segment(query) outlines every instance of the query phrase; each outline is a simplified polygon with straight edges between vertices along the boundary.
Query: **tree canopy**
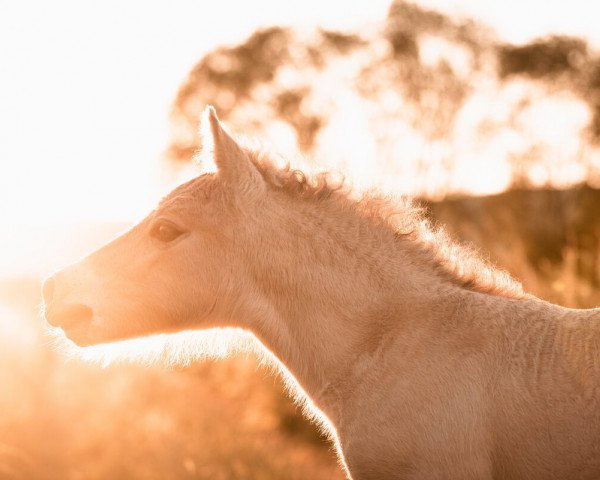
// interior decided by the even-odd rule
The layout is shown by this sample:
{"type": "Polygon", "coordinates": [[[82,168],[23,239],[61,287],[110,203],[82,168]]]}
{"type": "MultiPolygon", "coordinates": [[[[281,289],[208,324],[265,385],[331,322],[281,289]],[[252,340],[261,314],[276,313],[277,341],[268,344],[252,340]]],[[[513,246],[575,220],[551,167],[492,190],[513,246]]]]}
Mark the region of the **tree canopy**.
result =
{"type": "Polygon", "coordinates": [[[297,150],[339,166],[351,161],[386,174],[391,181],[420,177],[422,185],[410,185],[405,188],[421,194],[448,193],[467,188],[457,176],[463,161],[483,175],[501,158],[509,160],[509,184],[523,186],[531,184],[557,185],[585,180],[598,182],[600,163],[597,146],[600,142],[600,56],[583,39],[556,35],[538,39],[524,45],[505,44],[489,27],[468,19],[457,19],[403,0],[394,0],[384,23],[355,33],[319,29],[311,32],[279,27],[258,30],[239,45],[219,47],[198,60],[177,92],[171,115],[173,131],[167,155],[174,162],[187,162],[200,147],[197,132],[200,112],[207,103],[216,106],[220,116],[241,132],[268,138],[271,127],[287,133],[297,150]]]}

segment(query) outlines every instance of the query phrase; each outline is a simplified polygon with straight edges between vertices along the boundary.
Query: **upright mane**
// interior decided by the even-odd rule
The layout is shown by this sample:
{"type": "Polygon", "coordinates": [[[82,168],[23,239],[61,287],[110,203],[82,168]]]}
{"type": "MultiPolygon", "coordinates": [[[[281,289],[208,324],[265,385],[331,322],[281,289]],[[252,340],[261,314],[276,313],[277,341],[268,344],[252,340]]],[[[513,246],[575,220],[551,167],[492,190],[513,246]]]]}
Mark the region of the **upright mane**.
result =
{"type": "Polygon", "coordinates": [[[282,168],[277,165],[272,154],[263,150],[249,149],[250,158],[269,186],[294,196],[321,201],[329,201],[353,205],[378,224],[385,224],[394,240],[409,239],[423,262],[429,264],[437,274],[453,283],[469,290],[514,298],[526,296],[521,284],[512,278],[507,272],[500,270],[481,258],[473,248],[456,242],[450,237],[442,227],[434,226],[425,216],[425,210],[406,196],[395,198],[383,195],[373,190],[356,197],[344,181],[330,172],[309,173],[293,168],[287,162],[282,168]]]}

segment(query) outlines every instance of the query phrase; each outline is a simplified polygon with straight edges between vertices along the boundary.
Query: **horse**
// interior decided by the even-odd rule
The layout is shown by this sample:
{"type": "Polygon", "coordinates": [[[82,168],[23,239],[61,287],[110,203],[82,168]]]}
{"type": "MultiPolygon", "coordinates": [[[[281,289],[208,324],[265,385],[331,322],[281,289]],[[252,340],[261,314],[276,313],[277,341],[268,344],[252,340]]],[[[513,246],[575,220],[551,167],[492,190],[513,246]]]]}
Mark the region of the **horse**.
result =
{"type": "Polygon", "coordinates": [[[211,106],[203,114],[204,154],[213,159],[217,168],[175,188],[141,223],[77,263],[54,274],[43,285],[46,320],[78,345],[83,346],[160,333],[223,327],[241,328],[252,333],[290,379],[307,412],[328,431],[349,479],[600,479],[600,309],[576,310],[552,304],[525,293],[519,283],[448,238],[440,228],[434,228],[409,198],[395,199],[371,192],[358,195],[326,173],[312,175],[277,163],[269,153],[247,147],[228,133],[211,106]]]}

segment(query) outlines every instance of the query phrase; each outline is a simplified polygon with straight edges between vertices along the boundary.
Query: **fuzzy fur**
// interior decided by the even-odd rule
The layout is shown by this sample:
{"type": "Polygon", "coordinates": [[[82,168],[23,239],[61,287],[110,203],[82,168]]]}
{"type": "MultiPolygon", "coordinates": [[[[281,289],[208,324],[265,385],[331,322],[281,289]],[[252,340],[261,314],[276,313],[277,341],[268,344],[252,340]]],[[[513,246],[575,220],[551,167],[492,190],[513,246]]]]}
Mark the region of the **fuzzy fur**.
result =
{"type": "Polygon", "coordinates": [[[213,110],[208,110],[203,124],[218,172],[200,177],[177,188],[138,226],[74,266],[54,275],[54,304],[85,303],[94,313],[87,324],[74,325],[72,319],[54,319],[75,342],[85,345],[154,333],[233,326],[252,332],[286,377],[290,388],[308,412],[330,433],[348,476],[354,479],[600,479],[600,310],[568,310],[525,294],[518,283],[478,259],[472,252],[454,245],[440,230],[433,230],[409,200],[396,202],[371,194],[355,199],[346,188],[323,175],[312,177],[291,168],[277,168],[266,155],[241,147],[222,127],[213,110]],[[166,218],[185,233],[172,242],[161,242],[152,236],[153,228],[166,218]]]}

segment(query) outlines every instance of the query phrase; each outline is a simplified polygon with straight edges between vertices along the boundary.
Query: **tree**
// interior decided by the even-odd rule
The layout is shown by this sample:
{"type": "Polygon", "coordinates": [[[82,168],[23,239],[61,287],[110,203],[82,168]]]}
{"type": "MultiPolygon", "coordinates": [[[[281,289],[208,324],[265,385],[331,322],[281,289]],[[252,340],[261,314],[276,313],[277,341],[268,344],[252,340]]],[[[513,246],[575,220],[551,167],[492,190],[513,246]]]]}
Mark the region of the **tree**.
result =
{"type": "Polygon", "coordinates": [[[433,196],[471,188],[487,179],[492,189],[504,164],[506,181],[521,185],[562,183],[568,170],[569,181],[598,180],[600,165],[597,147],[600,142],[600,57],[581,39],[555,35],[518,46],[502,43],[489,28],[470,20],[458,20],[402,0],[395,0],[383,25],[360,32],[336,32],[319,29],[309,34],[277,27],[257,31],[240,45],[218,48],[203,57],[192,69],[177,93],[171,116],[174,133],[166,156],[174,162],[187,162],[200,147],[197,136],[199,114],[206,104],[214,104],[223,118],[241,132],[268,138],[273,127],[293,138],[294,148],[329,162],[328,166],[349,168],[360,176],[375,171],[395,188],[433,196]],[[554,116],[560,135],[549,135],[541,129],[539,119],[554,116]],[[481,176],[467,180],[466,170],[481,176]]]}

